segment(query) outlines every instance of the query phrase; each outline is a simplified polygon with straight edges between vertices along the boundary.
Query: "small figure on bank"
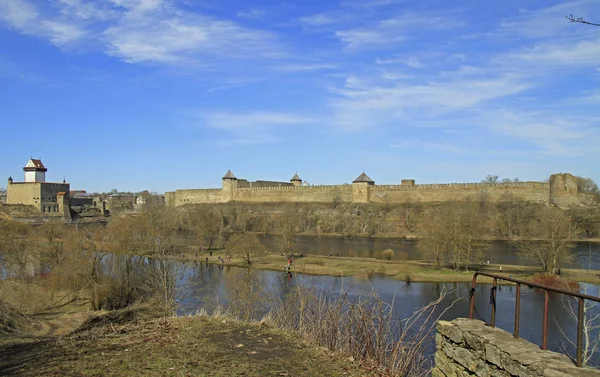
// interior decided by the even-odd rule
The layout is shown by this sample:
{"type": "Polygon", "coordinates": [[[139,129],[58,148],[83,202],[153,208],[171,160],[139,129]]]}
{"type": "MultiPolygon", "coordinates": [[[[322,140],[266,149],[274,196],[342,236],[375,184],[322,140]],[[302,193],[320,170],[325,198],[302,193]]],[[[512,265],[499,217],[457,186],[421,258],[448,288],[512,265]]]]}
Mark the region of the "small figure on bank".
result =
{"type": "Polygon", "coordinates": [[[206,264],[208,264],[209,260],[208,256],[207,258],[206,256],[206,264]]]}
{"type": "Polygon", "coordinates": [[[499,270],[502,271],[502,266],[501,267],[500,265],[499,270]]]}
{"type": "Polygon", "coordinates": [[[210,250],[209,255],[212,256],[213,252],[212,254],[212,250],[211,252],[210,250]]]}
{"type": "Polygon", "coordinates": [[[229,263],[230,261],[230,255],[227,255],[227,259],[229,263]]]}
{"type": "Polygon", "coordinates": [[[489,258],[487,261],[488,266],[490,263],[489,258]]]}

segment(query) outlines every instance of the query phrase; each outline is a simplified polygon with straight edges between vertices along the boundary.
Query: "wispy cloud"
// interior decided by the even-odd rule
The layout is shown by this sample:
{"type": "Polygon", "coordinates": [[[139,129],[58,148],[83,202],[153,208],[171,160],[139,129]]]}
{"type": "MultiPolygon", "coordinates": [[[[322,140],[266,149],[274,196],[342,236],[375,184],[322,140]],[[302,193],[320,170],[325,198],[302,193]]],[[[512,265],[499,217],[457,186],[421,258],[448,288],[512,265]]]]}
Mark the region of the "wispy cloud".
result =
{"type": "Polygon", "coordinates": [[[236,13],[239,18],[250,19],[256,20],[261,19],[269,15],[271,12],[267,10],[263,9],[251,9],[251,10],[236,13]]]}
{"type": "Polygon", "coordinates": [[[241,145],[271,143],[281,140],[280,135],[285,134],[285,130],[290,127],[305,126],[313,123],[315,119],[301,115],[291,113],[273,112],[253,112],[241,113],[215,112],[206,114],[197,114],[196,116],[202,120],[203,124],[209,127],[225,132],[232,137],[225,139],[221,139],[216,142],[220,145],[241,145]]]}
{"type": "Polygon", "coordinates": [[[231,131],[248,131],[262,130],[268,128],[295,125],[308,123],[315,120],[306,116],[287,113],[267,112],[234,113],[222,112],[216,112],[199,116],[204,119],[206,125],[215,128],[231,131]]]}
{"type": "Polygon", "coordinates": [[[317,14],[313,15],[300,18],[300,22],[305,25],[310,26],[322,26],[334,24],[340,21],[339,19],[331,15],[323,14],[317,14]]]}
{"type": "Polygon", "coordinates": [[[274,35],[269,32],[244,27],[231,20],[225,20],[198,13],[193,13],[178,7],[176,2],[168,0],[112,0],[108,3],[85,2],[81,0],[58,0],[49,7],[42,8],[23,0],[0,0],[0,19],[13,28],[24,34],[38,36],[59,47],[71,45],[84,41],[93,43],[107,54],[131,63],[153,62],[163,64],[197,63],[204,64],[211,62],[211,58],[240,59],[278,57],[282,55],[282,46],[278,44],[274,35]]]}
{"type": "Polygon", "coordinates": [[[410,32],[418,28],[421,32],[426,31],[450,29],[465,26],[464,22],[451,18],[435,16],[429,17],[423,14],[416,14],[408,13],[398,17],[385,19],[374,24],[364,27],[337,31],[335,36],[349,48],[370,48],[400,42],[410,37],[410,32]]]}
{"type": "Polygon", "coordinates": [[[14,0],[2,0],[0,3],[0,21],[2,21],[10,27],[24,34],[35,36],[47,39],[53,44],[59,47],[64,47],[73,42],[79,40],[86,35],[86,31],[78,26],[61,21],[58,19],[47,19],[42,16],[36,7],[27,2],[14,0]]]}
{"type": "Polygon", "coordinates": [[[311,64],[287,64],[283,65],[273,66],[273,69],[277,71],[288,72],[304,72],[313,71],[328,70],[332,70],[337,68],[337,66],[332,64],[315,63],[311,64]]]}
{"type": "Polygon", "coordinates": [[[448,142],[435,142],[418,139],[410,139],[408,140],[404,140],[390,144],[390,148],[405,149],[411,150],[420,149],[434,150],[434,151],[446,153],[462,154],[466,152],[466,150],[452,143],[448,142]]]}

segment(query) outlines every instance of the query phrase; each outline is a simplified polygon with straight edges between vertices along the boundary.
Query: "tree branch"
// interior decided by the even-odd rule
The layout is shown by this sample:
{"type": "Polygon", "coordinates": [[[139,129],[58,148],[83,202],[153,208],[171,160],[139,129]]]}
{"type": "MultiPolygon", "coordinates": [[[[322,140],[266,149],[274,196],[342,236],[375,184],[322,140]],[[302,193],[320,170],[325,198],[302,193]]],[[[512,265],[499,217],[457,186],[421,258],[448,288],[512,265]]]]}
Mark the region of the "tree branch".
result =
{"type": "Polygon", "coordinates": [[[600,24],[596,23],[589,22],[585,20],[581,17],[575,17],[572,15],[568,15],[570,16],[565,16],[570,22],[575,23],[580,23],[595,26],[599,26],[600,28],[600,24]]]}

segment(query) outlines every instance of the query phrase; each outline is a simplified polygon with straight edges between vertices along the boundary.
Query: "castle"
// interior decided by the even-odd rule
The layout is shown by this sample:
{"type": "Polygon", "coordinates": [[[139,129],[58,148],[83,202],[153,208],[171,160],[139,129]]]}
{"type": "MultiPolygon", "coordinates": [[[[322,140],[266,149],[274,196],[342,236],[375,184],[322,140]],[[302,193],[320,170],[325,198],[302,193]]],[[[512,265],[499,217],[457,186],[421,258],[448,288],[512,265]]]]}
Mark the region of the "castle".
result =
{"type": "Polygon", "coordinates": [[[47,216],[53,216],[71,218],[69,206],[70,196],[70,184],[63,180],[63,183],[54,183],[46,182],[45,176],[47,169],[40,159],[30,159],[23,169],[24,173],[24,182],[14,182],[11,176],[8,179],[8,183],[6,193],[6,204],[19,204],[32,205],[47,216]]]}
{"type": "Polygon", "coordinates": [[[319,186],[304,185],[297,173],[287,182],[259,181],[251,182],[244,179],[239,179],[229,170],[222,178],[222,187],[218,189],[181,189],[165,193],[166,203],[171,206],[180,206],[188,204],[243,202],[309,202],[332,203],[336,202],[357,203],[379,203],[394,204],[416,202],[441,202],[485,199],[492,202],[498,202],[506,199],[508,195],[516,200],[549,204],[566,207],[592,203],[591,195],[578,192],[577,177],[567,173],[552,174],[547,182],[469,183],[434,184],[417,184],[411,179],[402,179],[400,185],[378,185],[364,172],[355,179],[351,184],[319,186]]]}

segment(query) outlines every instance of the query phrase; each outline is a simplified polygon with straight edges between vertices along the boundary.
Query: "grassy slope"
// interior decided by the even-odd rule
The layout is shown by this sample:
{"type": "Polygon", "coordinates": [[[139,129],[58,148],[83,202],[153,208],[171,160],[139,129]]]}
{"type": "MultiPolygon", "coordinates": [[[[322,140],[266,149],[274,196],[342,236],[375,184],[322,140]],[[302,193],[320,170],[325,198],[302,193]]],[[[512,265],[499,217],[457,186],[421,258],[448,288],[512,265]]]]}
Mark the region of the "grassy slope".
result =
{"type": "Polygon", "coordinates": [[[223,318],[201,317],[185,317],[161,319],[140,319],[135,315],[111,315],[87,325],[87,330],[79,330],[65,337],[29,339],[21,341],[0,341],[0,371],[7,375],[40,376],[269,376],[363,376],[367,374],[352,363],[322,348],[313,346],[297,339],[291,335],[263,325],[242,323],[223,318]]]}

